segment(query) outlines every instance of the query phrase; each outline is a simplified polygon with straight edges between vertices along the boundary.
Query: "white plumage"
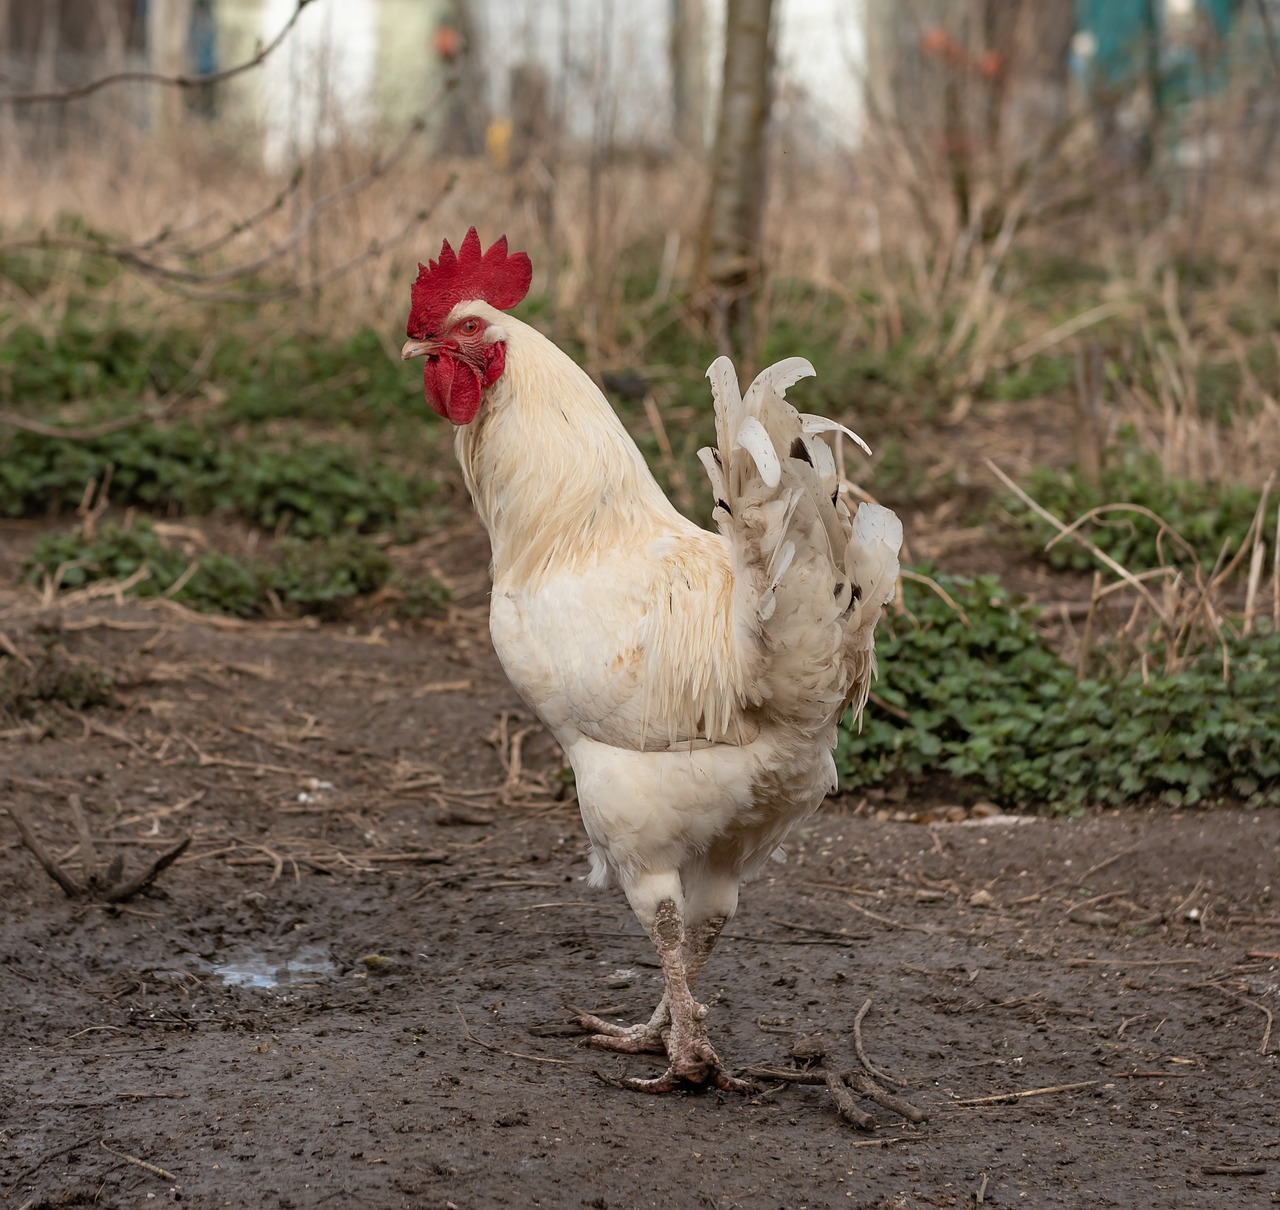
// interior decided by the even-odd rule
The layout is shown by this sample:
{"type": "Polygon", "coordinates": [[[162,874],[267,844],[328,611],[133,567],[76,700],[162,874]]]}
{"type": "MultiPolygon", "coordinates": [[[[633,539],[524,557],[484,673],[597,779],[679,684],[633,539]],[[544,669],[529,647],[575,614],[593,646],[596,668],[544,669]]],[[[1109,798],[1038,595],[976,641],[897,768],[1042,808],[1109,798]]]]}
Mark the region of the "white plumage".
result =
{"type": "Polygon", "coordinates": [[[764,369],[743,397],[730,362],[721,357],[709,368],[718,441],[700,454],[712,487],[717,533],[695,526],[669,503],[615,414],[587,375],[539,332],[482,302],[462,302],[449,313],[446,330],[478,320],[505,343],[505,366],[485,392],[475,420],[456,429],[456,454],[493,548],[491,630],[497,652],[513,684],[558,740],[573,768],[596,883],[618,881],[662,958],[666,993],[650,1021],[626,1030],[581,1013],[597,1044],[623,1051],[666,1050],[671,1064],[663,1077],[633,1085],[656,1091],[682,1085],[743,1087],[721,1069],[690,990],[724,924],[736,910],[739,883],[762,866],[797,821],[812,813],[837,783],[832,753],[838,721],[849,702],[861,712],[875,671],[873,628],[895,589],[902,526],[888,509],[862,503],[852,517],[840,494],[834,458],[820,434],[843,426],[795,411],[784,391],[814,369],[800,357],[764,369]]]}

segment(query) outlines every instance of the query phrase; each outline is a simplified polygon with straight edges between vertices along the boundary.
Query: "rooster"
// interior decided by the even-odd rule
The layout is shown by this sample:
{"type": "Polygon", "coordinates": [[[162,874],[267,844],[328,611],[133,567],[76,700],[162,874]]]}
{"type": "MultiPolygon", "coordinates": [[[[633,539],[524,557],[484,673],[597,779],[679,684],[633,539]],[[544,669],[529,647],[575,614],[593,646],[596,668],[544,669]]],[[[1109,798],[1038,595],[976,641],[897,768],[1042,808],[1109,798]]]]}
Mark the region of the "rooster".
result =
{"type": "Polygon", "coordinates": [[[713,490],[715,533],[693,524],[668,501],[618,417],[589,376],[540,332],[507,314],[527,294],[533,269],[526,253],[509,253],[505,236],[484,251],[473,227],[455,252],[448,242],[413,282],[403,359],[423,357],[426,402],[455,426],[455,455],[492,547],[490,634],[513,687],[555,736],[573,769],[595,887],[617,881],[658,953],[665,993],[649,1021],[625,1028],[572,1009],[595,1046],[625,1053],[666,1052],[669,1067],[657,1078],[624,1081],[639,1091],[751,1087],[726,1071],[709,1040],[694,984],[738,902],[740,882],[759,872],[796,822],[812,814],[837,783],[833,754],[838,722],[849,705],[860,718],[875,670],[873,631],[896,586],[902,525],[889,509],[863,502],[852,516],[841,497],[834,459],[820,432],[839,430],[867,448],[841,424],[797,412],[783,397],[788,386],[815,372],[805,359],[791,358],[763,370],[743,397],[729,359],[718,358],[708,372],[714,398],[716,446],[699,452],[713,490]]]}

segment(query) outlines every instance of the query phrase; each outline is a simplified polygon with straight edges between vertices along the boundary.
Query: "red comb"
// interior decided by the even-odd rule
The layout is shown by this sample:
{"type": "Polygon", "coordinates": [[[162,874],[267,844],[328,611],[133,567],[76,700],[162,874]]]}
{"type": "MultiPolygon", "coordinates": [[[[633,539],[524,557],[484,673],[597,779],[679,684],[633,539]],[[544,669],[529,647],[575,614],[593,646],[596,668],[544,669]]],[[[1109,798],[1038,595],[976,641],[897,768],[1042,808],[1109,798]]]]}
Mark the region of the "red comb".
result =
{"type": "Polygon", "coordinates": [[[407,335],[414,340],[436,334],[452,308],[462,301],[481,300],[500,310],[507,310],[515,306],[525,297],[531,283],[532,267],[528,255],[523,252],[508,254],[505,234],[482,253],[479,236],[474,226],[468,230],[456,254],[447,240],[443,241],[439,258],[419,267],[419,273],[411,289],[411,309],[407,325],[407,335]]]}

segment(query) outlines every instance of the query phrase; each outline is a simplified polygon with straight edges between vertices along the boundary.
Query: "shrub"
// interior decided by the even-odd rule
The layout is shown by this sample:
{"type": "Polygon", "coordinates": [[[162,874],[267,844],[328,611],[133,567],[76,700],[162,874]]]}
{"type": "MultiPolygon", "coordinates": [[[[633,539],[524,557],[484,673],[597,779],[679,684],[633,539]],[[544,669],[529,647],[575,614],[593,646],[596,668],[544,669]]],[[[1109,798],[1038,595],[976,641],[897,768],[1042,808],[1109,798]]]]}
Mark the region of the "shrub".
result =
{"type": "Polygon", "coordinates": [[[844,786],[850,789],[943,776],[957,781],[962,792],[1011,804],[1047,804],[1059,808],[1155,799],[1178,806],[1227,799],[1256,804],[1280,802],[1280,636],[1273,634],[1229,643],[1230,684],[1223,684],[1220,651],[1169,676],[1145,679],[1139,669],[1109,680],[1076,681],[1074,673],[1048,646],[1033,625],[1036,611],[1009,595],[994,579],[942,577],[938,583],[956,600],[964,616],[927,588],[908,581],[904,586],[907,610],[876,642],[882,677],[860,733],[843,728],[837,758],[844,786]]]}

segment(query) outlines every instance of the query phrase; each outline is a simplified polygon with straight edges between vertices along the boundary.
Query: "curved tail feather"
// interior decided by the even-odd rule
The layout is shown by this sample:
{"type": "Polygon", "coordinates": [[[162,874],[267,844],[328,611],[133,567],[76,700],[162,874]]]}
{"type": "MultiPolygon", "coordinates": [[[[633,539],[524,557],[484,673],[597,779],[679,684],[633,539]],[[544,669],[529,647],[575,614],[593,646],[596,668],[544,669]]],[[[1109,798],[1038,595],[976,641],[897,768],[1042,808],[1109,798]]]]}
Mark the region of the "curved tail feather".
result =
{"type": "Polygon", "coordinates": [[[731,362],[722,356],[708,370],[715,401],[717,446],[698,451],[716,497],[714,518],[732,553],[735,576],[735,624],[745,645],[754,644],[758,653],[754,694],[769,712],[789,719],[808,737],[831,731],[848,703],[860,718],[875,674],[874,627],[896,588],[903,527],[893,511],[875,504],[860,503],[852,516],[840,492],[834,456],[820,433],[841,430],[865,449],[862,439],[834,421],[802,414],[784,399],[787,388],[815,371],[804,358],[790,358],[762,370],[743,397],[731,362]]]}

